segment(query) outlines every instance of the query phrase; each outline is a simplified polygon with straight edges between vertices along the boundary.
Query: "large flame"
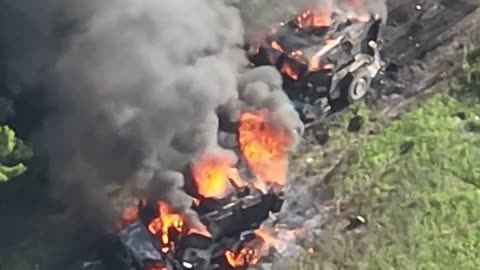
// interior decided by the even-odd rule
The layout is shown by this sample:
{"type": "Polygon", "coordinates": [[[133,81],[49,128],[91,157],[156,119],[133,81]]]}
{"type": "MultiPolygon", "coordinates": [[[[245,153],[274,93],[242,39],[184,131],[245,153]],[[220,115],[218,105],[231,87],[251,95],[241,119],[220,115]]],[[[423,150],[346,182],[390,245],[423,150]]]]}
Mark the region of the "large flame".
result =
{"type": "MultiPolygon", "coordinates": [[[[261,47],[268,48],[264,53],[266,53],[266,58],[270,64],[277,66],[281,74],[295,81],[299,80],[303,72],[315,72],[324,69],[331,69],[332,65],[327,62],[323,56],[327,50],[336,45],[333,39],[327,35],[323,40],[318,41],[318,44],[310,44],[313,46],[322,45],[321,51],[313,55],[305,55],[297,48],[286,50],[282,44],[284,39],[276,36],[280,28],[285,27],[295,33],[302,31],[314,31],[318,29],[329,29],[333,22],[334,0],[325,0],[322,5],[300,12],[294,19],[287,22],[283,22],[273,27],[258,37],[258,43],[254,50],[258,56],[261,47]],[[293,65],[291,60],[299,62],[301,64],[305,65],[305,69],[293,65]],[[279,57],[281,55],[286,57],[279,57]]],[[[334,2],[345,12],[345,17],[355,22],[366,23],[370,21],[371,17],[364,0],[339,0],[334,2]]]]}
{"type": "Polygon", "coordinates": [[[224,198],[233,191],[232,182],[238,187],[247,185],[246,184],[239,175],[237,169],[233,168],[234,162],[229,155],[222,155],[217,153],[211,154],[208,153],[203,155],[192,165],[191,170],[198,193],[206,198],[224,198]]]}
{"type": "MultiPolygon", "coordinates": [[[[247,266],[248,265],[256,265],[264,255],[268,255],[271,249],[274,249],[281,252],[284,251],[291,241],[295,241],[298,231],[285,229],[271,228],[264,226],[262,226],[255,231],[256,238],[249,243],[246,243],[243,248],[236,252],[229,250],[227,250],[224,254],[226,261],[234,268],[247,266]],[[275,236],[281,234],[281,237],[275,236]]],[[[314,249],[309,249],[307,253],[312,253],[314,249]]]]}
{"type": "Polygon", "coordinates": [[[160,201],[158,203],[158,217],[151,221],[149,225],[148,224],[148,229],[153,235],[157,236],[161,244],[161,251],[166,254],[175,250],[175,244],[178,239],[182,236],[188,234],[198,234],[210,237],[211,236],[206,227],[196,228],[192,227],[187,229],[184,223],[184,220],[182,216],[174,211],[167,203],[160,201]],[[178,237],[175,239],[171,239],[172,232],[176,233],[178,237]]]}
{"type": "Polygon", "coordinates": [[[163,202],[158,202],[158,209],[159,213],[158,217],[153,220],[148,226],[150,232],[158,237],[162,245],[162,252],[166,253],[174,249],[174,242],[170,238],[170,233],[172,229],[180,233],[183,231],[184,223],[181,215],[174,213],[172,209],[169,206],[169,205],[163,202]]]}
{"type": "MultiPolygon", "coordinates": [[[[294,23],[297,31],[304,28],[308,28],[329,27],[332,22],[332,8],[331,4],[326,4],[320,8],[310,9],[301,13],[295,18],[294,23]]],[[[294,80],[298,80],[300,76],[300,72],[292,65],[290,61],[284,61],[280,66],[280,73],[289,77],[294,80]]],[[[321,63],[320,55],[315,55],[307,59],[307,70],[311,72],[319,70],[324,67],[321,63]]],[[[284,53],[285,52],[279,42],[275,40],[270,43],[272,49],[278,52],[284,53]]],[[[297,59],[304,54],[299,50],[295,50],[291,52],[286,52],[290,58],[297,59]]],[[[270,57],[272,64],[275,64],[275,59],[270,57]]],[[[275,29],[272,33],[276,33],[275,29]]],[[[327,40],[324,42],[328,42],[328,38],[327,40]]]]}
{"type": "Polygon", "coordinates": [[[287,130],[280,128],[273,123],[272,114],[265,110],[254,112],[248,112],[241,114],[238,132],[238,138],[242,154],[256,177],[255,185],[262,188],[271,187],[276,184],[281,186],[285,185],[286,181],[288,163],[287,156],[287,150],[292,142],[292,138],[287,130]]]}

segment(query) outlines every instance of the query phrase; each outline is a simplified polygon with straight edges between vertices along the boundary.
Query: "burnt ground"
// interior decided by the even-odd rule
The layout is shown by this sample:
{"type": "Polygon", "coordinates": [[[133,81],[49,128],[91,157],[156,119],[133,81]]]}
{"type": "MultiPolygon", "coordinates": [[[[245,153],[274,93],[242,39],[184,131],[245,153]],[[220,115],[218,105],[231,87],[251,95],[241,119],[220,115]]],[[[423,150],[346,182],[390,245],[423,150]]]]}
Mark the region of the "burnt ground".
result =
{"type": "MultiPolygon", "coordinates": [[[[362,143],[367,141],[392,120],[436,91],[439,83],[448,79],[455,70],[462,66],[466,46],[474,43],[479,44],[480,3],[476,0],[390,0],[389,26],[384,31],[386,40],[382,50],[383,55],[389,64],[387,71],[378,81],[379,96],[367,98],[367,106],[362,106],[339,113],[312,125],[308,128],[304,143],[293,163],[293,169],[299,175],[298,180],[315,187],[319,199],[331,204],[336,191],[332,187],[332,181],[337,181],[343,165],[351,156],[352,151],[362,143]],[[347,133],[345,128],[350,120],[374,112],[376,121],[366,133],[347,133]],[[304,160],[310,156],[315,156],[314,163],[308,163],[304,160]],[[326,141],[325,127],[329,128],[329,137],[326,141]],[[421,10],[416,9],[417,4],[421,6],[421,10]]],[[[8,206],[17,195],[22,193],[22,185],[19,180],[18,187],[9,188],[9,194],[2,195],[2,222],[0,226],[0,269],[13,270],[41,269],[51,270],[80,269],[83,261],[90,256],[92,250],[91,233],[79,224],[72,223],[73,218],[66,214],[58,214],[45,199],[45,191],[36,187],[27,187],[36,190],[28,200],[14,201],[18,206],[18,210],[8,206]]],[[[354,207],[340,203],[332,206],[332,227],[343,223],[354,207]]]]}

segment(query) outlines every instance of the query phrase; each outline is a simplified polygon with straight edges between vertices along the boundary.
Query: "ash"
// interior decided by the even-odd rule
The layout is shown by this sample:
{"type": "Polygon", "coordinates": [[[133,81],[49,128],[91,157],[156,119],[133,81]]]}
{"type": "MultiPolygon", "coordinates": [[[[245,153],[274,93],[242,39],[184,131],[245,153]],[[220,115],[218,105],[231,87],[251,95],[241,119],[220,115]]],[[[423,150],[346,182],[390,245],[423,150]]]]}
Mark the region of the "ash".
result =
{"type": "Polygon", "coordinates": [[[284,206],[281,212],[275,217],[279,220],[275,223],[284,225],[291,228],[297,228],[301,227],[310,232],[315,232],[315,229],[321,227],[323,218],[322,206],[315,202],[313,197],[306,187],[302,187],[294,185],[289,185],[286,189],[284,206]]]}
{"type": "Polygon", "coordinates": [[[290,262],[294,258],[306,253],[310,247],[309,244],[319,237],[327,220],[328,212],[326,207],[317,202],[310,192],[307,187],[294,183],[286,186],[283,208],[279,213],[272,215],[262,224],[262,228],[271,231],[273,236],[278,240],[279,245],[274,245],[274,249],[269,256],[265,256],[262,260],[263,262],[256,269],[268,270],[281,269],[290,262]]]}

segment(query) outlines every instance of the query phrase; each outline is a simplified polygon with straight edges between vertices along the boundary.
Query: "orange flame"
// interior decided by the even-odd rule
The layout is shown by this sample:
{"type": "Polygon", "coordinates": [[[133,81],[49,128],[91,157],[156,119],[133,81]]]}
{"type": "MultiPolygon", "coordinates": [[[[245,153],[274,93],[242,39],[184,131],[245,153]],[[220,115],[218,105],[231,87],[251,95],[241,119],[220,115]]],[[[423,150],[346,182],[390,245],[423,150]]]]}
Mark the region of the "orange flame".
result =
{"type": "Polygon", "coordinates": [[[233,161],[228,155],[210,154],[205,154],[199,158],[199,160],[192,165],[191,169],[198,193],[206,198],[224,198],[234,190],[229,180],[233,181],[238,187],[245,186],[246,184],[239,175],[237,170],[232,167],[233,161]]]}
{"type": "MultiPolygon", "coordinates": [[[[255,231],[256,237],[252,242],[246,244],[241,250],[236,253],[228,249],[224,254],[226,261],[233,267],[240,267],[250,265],[254,265],[258,263],[262,256],[268,255],[271,249],[274,249],[281,252],[287,247],[289,243],[295,240],[297,232],[296,230],[288,230],[284,229],[279,232],[272,228],[261,227],[255,231]],[[282,238],[277,238],[274,234],[282,233],[282,238]]],[[[311,248],[306,251],[310,254],[314,252],[312,248],[311,248]]]]}
{"type": "Polygon", "coordinates": [[[312,72],[312,71],[316,71],[320,69],[321,67],[320,61],[320,57],[317,55],[315,55],[311,57],[308,62],[308,70],[312,72]]]}
{"type": "Polygon", "coordinates": [[[286,182],[287,169],[288,165],[287,156],[287,148],[292,143],[292,139],[287,130],[275,126],[273,122],[271,113],[265,110],[243,113],[240,118],[240,123],[238,133],[238,138],[242,155],[246,159],[249,166],[257,178],[255,184],[258,187],[272,186],[276,184],[283,186],[286,182]]]}
{"type": "Polygon", "coordinates": [[[332,21],[331,15],[332,13],[332,7],[331,2],[319,8],[306,10],[296,17],[296,23],[298,28],[311,27],[327,27],[331,25],[332,21]]]}
{"type": "MultiPolygon", "coordinates": [[[[169,205],[164,202],[158,201],[159,216],[149,223],[148,230],[159,238],[161,245],[161,250],[163,253],[167,253],[175,249],[175,239],[170,239],[170,234],[172,230],[178,232],[180,237],[186,233],[185,226],[183,219],[181,215],[174,212],[169,205]]],[[[210,237],[211,235],[208,231],[206,227],[200,228],[189,228],[187,234],[199,234],[210,237]]]]}
{"type": "MultiPolygon", "coordinates": [[[[321,61],[321,54],[314,54],[308,61],[308,71],[313,72],[322,69],[332,68],[332,65],[330,64],[322,64],[321,61]]],[[[337,45],[337,40],[335,40],[333,39],[329,38],[324,41],[325,48],[327,48],[327,46],[334,46],[336,43],[337,45]]]]}
{"type": "Polygon", "coordinates": [[[284,62],[281,67],[280,70],[281,73],[288,76],[294,80],[298,80],[299,79],[299,75],[297,71],[287,62],[284,62]]]}
{"type": "MultiPolygon", "coordinates": [[[[297,33],[300,29],[307,28],[328,27],[332,25],[334,0],[326,0],[322,6],[306,10],[298,14],[293,20],[288,23],[289,26],[294,25],[294,29],[297,33]]],[[[365,23],[371,21],[371,15],[365,4],[365,0],[341,0],[337,3],[347,11],[348,18],[356,22],[365,23]]],[[[292,64],[287,62],[279,63],[278,59],[284,59],[273,54],[267,53],[266,59],[273,65],[278,66],[280,73],[294,80],[298,80],[300,73],[296,70],[292,64]]],[[[306,60],[306,70],[313,72],[323,69],[334,68],[331,64],[323,62],[321,58],[324,53],[320,52],[306,60]]],[[[301,50],[285,51],[279,40],[267,41],[270,48],[277,52],[285,53],[288,58],[293,59],[299,59],[303,54],[301,50]]],[[[259,36],[259,44],[265,43],[267,37],[273,37],[278,31],[277,27],[283,27],[285,23],[280,24],[271,28],[269,32],[266,32],[259,36]]],[[[326,39],[324,42],[325,47],[335,47],[331,43],[336,41],[331,39],[326,39]]],[[[258,55],[259,50],[255,51],[258,55]]],[[[261,47],[258,44],[257,49],[261,47]]]]}
{"type": "Polygon", "coordinates": [[[280,44],[276,41],[272,41],[271,43],[271,47],[275,50],[282,52],[284,51],[280,44]]]}
{"type": "Polygon", "coordinates": [[[273,229],[262,226],[255,231],[256,237],[261,239],[262,244],[260,247],[262,254],[268,252],[272,248],[278,251],[283,251],[287,247],[290,242],[295,241],[298,231],[296,230],[281,229],[275,228],[273,229]],[[276,235],[281,235],[281,238],[274,236],[276,235]]]}
{"type": "MultiPolygon", "coordinates": [[[[327,27],[331,25],[332,21],[331,15],[332,13],[332,4],[330,0],[328,3],[321,8],[311,9],[305,11],[301,13],[295,18],[294,22],[296,26],[296,30],[307,27],[327,27]]],[[[286,61],[280,64],[279,71],[284,75],[289,77],[294,80],[298,80],[300,76],[299,72],[292,64],[286,61]]],[[[269,44],[272,49],[278,52],[285,53],[291,58],[296,59],[300,58],[304,53],[300,50],[295,50],[287,53],[278,41],[274,40],[269,44]]],[[[321,69],[324,67],[320,62],[320,56],[315,55],[307,60],[307,71],[313,72],[321,69]]],[[[269,62],[275,65],[278,65],[277,58],[271,55],[268,55],[269,62]]],[[[277,31],[277,28],[272,28],[270,32],[274,35],[277,31]]],[[[280,26],[285,25],[282,22],[280,26]]],[[[326,42],[328,45],[328,40],[326,42]]]]}
{"type": "Polygon", "coordinates": [[[200,200],[196,198],[192,198],[192,201],[195,206],[199,206],[201,202],[200,200]]]}
{"type": "Polygon", "coordinates": [[[228,263],[233,267],[242,267],[248,265],[253,265],[257,264],[261,257],[261,255],[259,254],[257,249],[253,248],[243,248],[237,254],[232,251],[228,250],[224,253],[225,258],[228,263]]]}
{"type": "Polygon", "coordinates": [[[162,202],[158,202],[159,216],[151,222],[148,226],[149,231],[153,234],[158,236],[162,244],[162,252],[166,253],[173,249],[174,249],[174,243],[170,240],[169,232],[172,228],[180,233],[183,231],[184,223],[182,218],[179,214],[175,214],[168,204],[162,202]]]}

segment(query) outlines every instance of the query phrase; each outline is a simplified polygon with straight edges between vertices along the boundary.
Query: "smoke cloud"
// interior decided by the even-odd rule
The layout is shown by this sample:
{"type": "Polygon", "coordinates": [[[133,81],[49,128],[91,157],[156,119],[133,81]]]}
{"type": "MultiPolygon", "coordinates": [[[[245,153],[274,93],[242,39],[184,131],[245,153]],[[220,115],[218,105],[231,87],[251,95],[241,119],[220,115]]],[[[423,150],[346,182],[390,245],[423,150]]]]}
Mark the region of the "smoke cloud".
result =
{"type": "MultiPolygon", "coordinates": [[[[256,34],[306,8],[326,4],[330,0],[196,0],[43,0],[2,0],[0,4],[0,56],[4,65],[4,83],[10,90],[25,85],[45,85],[52,109],[39,138],[40,152],[49,158],[53,194],[81,212],[84,216],[109,220],[116,218],[115,206],[131,203],[129,197],[145,196],[168,201],[173,208],[186,214],[195,222],[195,214],[190,212],[191,198],[183,191],[185,167],[203,151],[227,151],[218,146],[227,144],[218,133],[222,121],[235,122],[242,110],[264,108],[273,112],[275,121],[292,131],[292,136],[298,136],[303,130],[303,125],[282,89],[281,75],[273,67],[248,68],[242,45],[256,34]]],[[[382,6],[383,0],[370,0],[369,8],[382,6]]]]}
{"type": "Polygon", "coordinates": [[[222,151],[218,145],[219,113],[234,121],[241,110],[252,108],[266,108],[274,112],[276,120],[297,135],[302,132],[303,125],[281,88],[281,76],[271,67],[248,69],[242,46],[244,42],[245,30],[238,4],[225,0],[146,0],[22,1],[4,0],[3,6],[1,37],[4,45],[4,60],[7,65],[9,83],[47,84],[47,93],[53,109],[48,118],[40,140],[43,152],[49,158],[53,193],[80,210],[87,216],[108,218],[114,216],[112,200],[106,193],[118,198],[122,194],[149,196],[168,201],[175,209],[189,214],[190,197],[181,190],[185,183],[182,172],[195,156],[204,151],[222,151]]]}

